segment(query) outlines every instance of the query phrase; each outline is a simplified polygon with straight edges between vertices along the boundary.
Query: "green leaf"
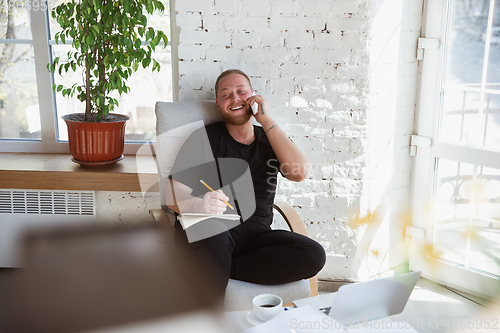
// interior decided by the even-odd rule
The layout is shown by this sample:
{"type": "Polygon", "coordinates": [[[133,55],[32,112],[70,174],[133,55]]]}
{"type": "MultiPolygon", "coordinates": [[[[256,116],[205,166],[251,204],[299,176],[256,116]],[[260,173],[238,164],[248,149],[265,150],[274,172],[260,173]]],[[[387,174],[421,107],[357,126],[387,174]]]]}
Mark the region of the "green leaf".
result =
{"type": "Polygon", "coordinates": [[[162,37],[158,34],[153,40],[154,46],[158,45],[159,41],[160,43],[161,38],[162,37]]]}
{"type": "Polygon", "coordinates": [[[155,34],[155,32],[153,28],[151,27],[149,27],[148,32],[148,34],[146,34],[146,39],[150,39],[154,38],[155,34]],[[149,38],[148,36],[149,33],[149,38]]]}
{"type": "Polygon", "coordinates": [[[156,67],[156,69],[159,73],[160,70],[160,63],[159,63],[155,60],[153,60],[154,64],[153,65],[153,71],[154,71],[156,67]]]}
{"type": "Polygon", "coordinates": [[[64,45],[65,41],[65,36],[62,32],[60,35],[60,36],[63,43],[64,45]]]}
{"type": "Polygon", "coordinates": [[[59,92],[64,88],[62,87],[64,86],[60,85],[58,86],[57,87],[57,92],[59,92]]]}
{"type": "Polygon", "coordinates": [[[159,11],[164,12],[165,8],[161,1],[155,1],[156,5],[156,7],[157,7],[159,11]]]}
{"type": "Polygon", "coordinates": [[[153,6],[151,0],[146,0],[146,9],[149,14],[151,14],[153,11],[153,6]]]}
{"type": "Polygon", "coordinates": [[[168,37],[161,31],[162,38],[164,43],[164,48],[166,48],[168,43],[168,37]]]}
{"type": "Polygon", "coordinates": [[[142,64],[143,68],[144,68],[148,67],[151,62],[151,58],[147,57],[143,59],[142,64]]]}
{"type": "Polygon", "coordinates": [[[98,36],[100,32],[99,31],[99,26],[97,25],[93,25],[92,28],[94,29],[97,34],[98,36]]]}
{"type": "Polygon", "coordinates": [[[134,61],[132,65],[132,68],[134,72],[138,70],[139,64],[137,61],[134,61]]]}

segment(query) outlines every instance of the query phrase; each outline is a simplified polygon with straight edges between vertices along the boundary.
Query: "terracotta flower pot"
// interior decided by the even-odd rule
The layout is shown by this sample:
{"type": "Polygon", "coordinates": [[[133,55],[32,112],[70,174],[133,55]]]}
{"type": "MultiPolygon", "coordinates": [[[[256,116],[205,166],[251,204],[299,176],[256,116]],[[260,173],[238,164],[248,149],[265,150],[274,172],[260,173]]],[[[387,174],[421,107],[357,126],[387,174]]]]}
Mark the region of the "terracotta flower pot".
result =
{"type": "Polygon", "coordinates": [[[68,138],[70,151],[76,162],[98,162],[115,161],[121,158],[123,153],[124,147],[125,125],[129,117],[124,115],[110,113],[108,118],[115,118],[117,121],[107,122],[87,122],[71,120],[72,116],[77,115],[84,115],[82,114],[72,114],[63,116],[68,128],[68,138]]]}

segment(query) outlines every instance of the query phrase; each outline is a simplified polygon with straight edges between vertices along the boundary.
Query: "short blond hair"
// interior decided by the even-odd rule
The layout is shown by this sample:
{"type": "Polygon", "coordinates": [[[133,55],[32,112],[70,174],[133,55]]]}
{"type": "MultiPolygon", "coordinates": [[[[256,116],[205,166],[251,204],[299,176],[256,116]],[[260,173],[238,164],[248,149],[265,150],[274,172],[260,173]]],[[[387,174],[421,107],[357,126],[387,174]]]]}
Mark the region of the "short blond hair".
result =
{"type": "Polygon", "coordinates": [[[217,97],[218,99],[218,92],[219,84],[220,80],[227,76],[234,74],[237,74],[241,75],[246,78],[246,79],[252,89],[252,86],[249,78],[243,71],[236,69],[229,69],[220,74],[216,81],[215,86],[216,99],[217,97]]]}

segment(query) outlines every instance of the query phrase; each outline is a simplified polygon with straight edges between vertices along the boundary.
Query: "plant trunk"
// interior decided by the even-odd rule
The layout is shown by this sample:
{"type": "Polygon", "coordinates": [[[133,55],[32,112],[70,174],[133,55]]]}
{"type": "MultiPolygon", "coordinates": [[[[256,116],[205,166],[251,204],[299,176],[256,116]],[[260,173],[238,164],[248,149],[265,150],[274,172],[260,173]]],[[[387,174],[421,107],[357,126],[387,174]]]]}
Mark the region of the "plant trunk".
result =
{"type": "MultiPolygon", "coordinates": [[[[106,78],[105,72],[106,70],[104,62],[106,43],[104,39],[102,42],[102,46],[103,47],[98,50],[98,62],[99,80],[99,84],[102,88],[101,93],[102,93],[104,98],[104,102],[103,106],[104,108],[106,95],[106,90],[105,86],[106,78]]],[[[104,13],[102,11],[100,21],[101,27],[104,27],[103,17],[104,13]]],[[[104,2],[102,3],[103,9],[107,5],[107,1],[102,1],[104,2]]],[[[107,35],[104,31],[103,36],[107,35]]]]}
{"type": "Polygon", "coordinates": [[[88,122],[92,121],[91,120],[91,106],[90,87],[90,68],[88,64],[87,63],[86,70],[86,101],[85,120],[88,122]]]}

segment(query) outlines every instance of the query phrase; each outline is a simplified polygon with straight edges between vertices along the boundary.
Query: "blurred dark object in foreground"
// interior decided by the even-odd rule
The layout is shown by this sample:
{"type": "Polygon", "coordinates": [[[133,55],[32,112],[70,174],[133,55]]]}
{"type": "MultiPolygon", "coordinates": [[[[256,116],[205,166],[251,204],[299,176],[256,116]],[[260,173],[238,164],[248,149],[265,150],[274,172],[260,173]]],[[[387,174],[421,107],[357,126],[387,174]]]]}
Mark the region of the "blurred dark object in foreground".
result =
{"type": "Polygon", "coordinates": [[[7,327],[1,327],[8,332],[37,332],[42,333],[75,332],[91,330],[158,319],[202,311],[217,312],[222,306],[220,297],[215,294],[205,275],[196,264],[188,260],[186,256],[160,228],[145,226],[122,229],[105,229],[95,226],[32,231],[25,236],[23,244],[23,259],[26,267],[14,273],[7,315],[7,327]]]}

